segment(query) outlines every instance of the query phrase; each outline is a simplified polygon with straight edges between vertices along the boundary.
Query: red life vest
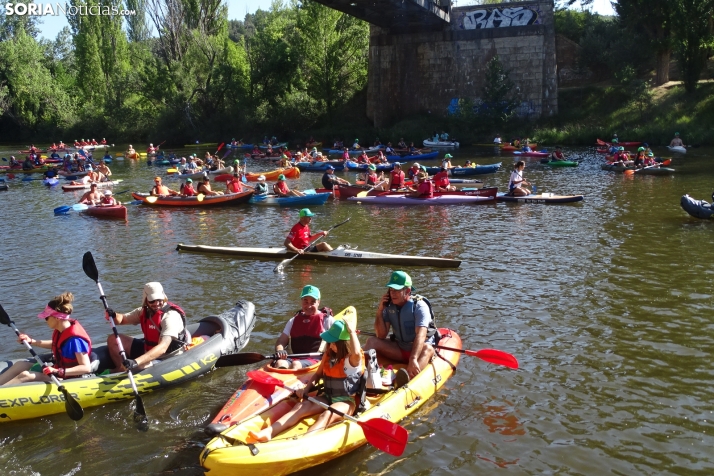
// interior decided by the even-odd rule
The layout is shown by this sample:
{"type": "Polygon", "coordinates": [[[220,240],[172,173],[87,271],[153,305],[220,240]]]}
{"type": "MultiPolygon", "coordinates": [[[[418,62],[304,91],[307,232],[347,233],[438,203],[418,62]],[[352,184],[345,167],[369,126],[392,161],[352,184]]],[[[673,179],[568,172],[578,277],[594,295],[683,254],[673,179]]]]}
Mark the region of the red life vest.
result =
{"type": "Polygon", "coordinates": [[[434,178],[434,182],[437,187],[448,187],[450,183],[449,179],[448,178],[448,173],[445,171],[441,171],[435,175],[434,178]]]}
{"type": "Polygon", "coordinates": [[[145,306],[140,317],[140,323],[145,342],[144,348],[146,353],[159,343],[161,331],[161,322],[163,314],[173,309],[179,313],[183,321],[184,329],[179,335],[179,340],[185,340],[185,334],[186,314],[184,310],[174,303],[168,302],[164,307],[156,311],[152,316],[147,316],[151,309],[145,306]]]}
{"type": "Polygon", "coordinates": [[[403,171],[392,170],[390,173],[391,177],[391,179],[390,188],[394,189],[395,188],[399,188],[403,186],[404,184],[404,175],[403,171]]]}
{"type": "Polygon", "coordinates": [[[300,310],[293,318],[293,323],[290,334],[291,342],[291,348],[294,353],[310,353],[319,351],[321,340],[320,334],[325,331],[324,323],[325,313],[319,312],[311,316],[306,315],[300,310]]]}
{"type": "Polygon", "coordinates": [[[228,183],[228,187],[232,193],[237,193],[241,191],[241,184],[239,180],[234,177],[228,183]]]}
{"type": "Polygon", "coordinates": [[[56,368],[65,368],[65,369],[74,367],[78,365],[76,355],[64,356],[61,351],[61,347],[69,338],[78,337],[84,340],[88,343],[89,347],[87,354],[91,355],[92,349],[91,340],[84,328],[75,320],[70,320],[71,325],[61,333],[55,329],[52,336],[52,344],[51,348],[54,358],[56,368]]]}

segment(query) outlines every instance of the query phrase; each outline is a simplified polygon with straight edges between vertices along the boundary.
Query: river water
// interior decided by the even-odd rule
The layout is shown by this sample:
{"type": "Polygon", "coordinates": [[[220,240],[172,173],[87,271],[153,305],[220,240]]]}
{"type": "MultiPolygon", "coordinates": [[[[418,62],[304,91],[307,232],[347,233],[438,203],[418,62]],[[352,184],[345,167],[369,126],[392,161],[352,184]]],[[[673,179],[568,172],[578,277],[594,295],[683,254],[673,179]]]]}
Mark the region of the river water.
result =
{"type": "MultiPolygon", "coordinates": [[[[440,325],[458,331],[467,349],[496,348],[516,355],[521,365],[517,372],[465,356],[443,390],[403,423],[411,437],[404,455],[397,459],[366,446],[308,474],[513,474],[712,474],[714,327],[711,323],[714,269],[714,223],[689,217],[678,205],[682,194],[708,199],[712,190],[712,150],[696,149],[674,159],[675,176],[628,176],[600,170],[603,157],[583,148],[565,151],[582,160],[578,168],[556,169],[528,160],[525,176],[544,192],[585,194],[585,201],[572,205],[494,205],[404,208],[375,207],[335,201],[314,209],[313,230],[325,229],[349,216],[352,222],[334,231],[326,241],[381,252],[461,258],[459,269],[408,268],[418,292],[430,298],[440,325]]],[[[0,216],[4,245],[0,254],[1,303],[21,330],[37,338],[49,338],[48,328],[36,315],[51,297],[68,289],[76,295],[75,314],[98,344],[110,333],[95,284],[82,273],[81,256],[92,250],[110,306],[122,313],[139,305],[144,282],[161,281],[170,299],[185,307],[191,322],[229,308],[240,298],[256,304],[257,324],[246,350],[269,353],[286,320],[299,308],[299,291],[308,282],[322,289],[322,303],[338,311],[351,304],[357,308],[360,328],[370,330],[376,306],[392,267],[293,262],[282,276],[273,274],[274,262],[176,252],[176,243],[228,246],[268,246],[280,244],[297,218],[297,210],[248,206],[202,210],[174,210],[130,205],[128,222],[101,220],[76,213],[55,218],[53,208],[75,202],[80,195],[42,187],[41,181],[21,182],[18,177],[0,197],[0,216]]],[[[202,430],[253,367],[222,368],[190,383],[144,396],[151,430],[139,433],[132,422],[130,401],[87,409],[82,420],[74,423],[64,414],[0,425],[0,465],[13,475],[203,474],[197,457],[208,439],[202,430]]],[[[113,190],[148,190],[154,175],[165,173],[140,161],[113,162],[114,177],[126,181],[113,190]]],[[[466,148],[453,152],[456,164],[472,158],[482,165],[502,160],[505,166],[496,174],[482,177],[486,184],[506,188],[513,157],[495,157],[490,149],[466,148]]],[[[0,359],[26,358],[27,354],[9,327],[0,333],[0,359]]],[[[318,186],[320,174],[303,173],[298,182],[303,188],[318,186]]],[[[3,157],[18,147],[4,145],[3,157]]],[[[251,172],[268,167],[250,163],[251,172]]]]}

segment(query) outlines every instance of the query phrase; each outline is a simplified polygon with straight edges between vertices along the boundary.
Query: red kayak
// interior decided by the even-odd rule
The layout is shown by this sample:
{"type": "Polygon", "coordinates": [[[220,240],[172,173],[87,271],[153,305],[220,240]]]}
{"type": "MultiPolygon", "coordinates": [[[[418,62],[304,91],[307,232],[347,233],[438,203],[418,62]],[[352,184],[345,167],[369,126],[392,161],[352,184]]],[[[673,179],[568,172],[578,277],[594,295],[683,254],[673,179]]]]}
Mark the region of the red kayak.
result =
{"type": "MultiPolygon", "coordinates": [[[[623,141],[617,143],[617,146],[628,147],[636,147],[642,144],[642,142],[623,141]]],[[[603,141],[599,139],[597,139],[597,145],[610,147],[614,144],[607,142],[603,141]]]]}
{"type": "Polygon", "coordinates": [[[117,205],[113,206],[91,206],[84,211],[85,214],[92,216],[106,218],[113,218],[127,220],[127,208],[123,205],[117,205]]]}
{"type": "Polygon", "coordinates": [[[516,155],[530,157],[546,157],[550,155],[548,152],[543,152],[533,151],[529,152],[517,151],[513,151],[513,154],[516,155]]]}

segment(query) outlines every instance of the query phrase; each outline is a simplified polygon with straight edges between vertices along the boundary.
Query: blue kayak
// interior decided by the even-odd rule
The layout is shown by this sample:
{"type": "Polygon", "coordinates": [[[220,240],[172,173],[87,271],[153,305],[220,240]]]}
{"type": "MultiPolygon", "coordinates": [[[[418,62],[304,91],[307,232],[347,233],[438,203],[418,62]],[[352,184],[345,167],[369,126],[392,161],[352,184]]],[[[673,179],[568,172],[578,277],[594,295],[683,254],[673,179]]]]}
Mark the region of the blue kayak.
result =
{"type": "Polygon", "coordinates": [[[47,178],[43,180],[43,184],[47,186],[54,186],[58,184],[59,182],[58,178],[54,177],[52,178],[47,178]]]}
{"type": "MultiPolygon", "coordinates": [[[[449,169],[449,176],[465,176],[487,174],[494,173],[498,171],[502,165],[499,161],[499,163],[487,165],[481,165],[474,167],[456,167],[449,169]]],[[[434,175],[440,171],[440,167],[426,167],[427,171],[430,175],[434,175]]]]}
{"type": "Polygon", "coordinates": [[[401,162],[416,161],[434,159],[438,158],[439,153],[438,151],[434,151],[429,153],[417,155],[400,156],[396,155],[390,155],[386,157],[389,162],[401,162]]]}
{"type": "MultiPolygon", "coordinates": [[[[360,164],[352,161],[349,161],[345,163],[346,168],[350,170],[361,170],[366,171],[369,164],[364,163],[360,164]]],[[[391,171],[394,167],[393,162],[388,164],[376,164],[376,171],[391,171]]]]}
{"type": "Polygon", "coordinates": [[[323,192],[306,195],[301,197],[279,197],[276,195],[253,195],[248,203],[259,205],[268,205],[286,207],[292,207],[290,206],[300,207],[310,205],[322,205],[329,199],[332,194],[331,192],[323,192]]]}
{"type": "Polygon", "coordinates": [[[326,162],[317,162],[313,163],[309,162],[299,162],[296,164],[301,171],[321,171],[323,172],[327,170],[327,167],[331,165],[335,170],[344,170],[345,166],[344,162],[340,161],[328,161],[326,162]]]}

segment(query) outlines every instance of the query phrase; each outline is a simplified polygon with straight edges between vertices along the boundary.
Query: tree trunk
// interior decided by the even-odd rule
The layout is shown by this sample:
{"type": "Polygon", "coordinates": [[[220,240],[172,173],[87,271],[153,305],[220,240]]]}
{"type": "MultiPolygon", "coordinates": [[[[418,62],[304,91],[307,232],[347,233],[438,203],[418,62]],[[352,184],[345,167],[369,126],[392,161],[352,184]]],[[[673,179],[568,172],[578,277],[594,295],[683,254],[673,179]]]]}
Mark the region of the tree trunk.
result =
{"type": "Polygon", "coordinates": [[[656,75],[655,86],[661,85],[669,81],[669,68],[671,53],[671,49],[668,49],[657,52],[656,67],[656,75]]]}

